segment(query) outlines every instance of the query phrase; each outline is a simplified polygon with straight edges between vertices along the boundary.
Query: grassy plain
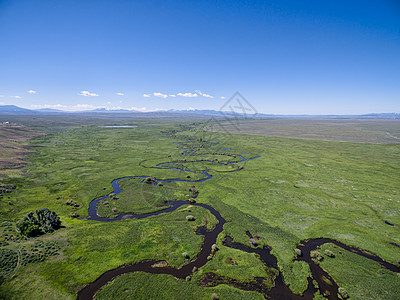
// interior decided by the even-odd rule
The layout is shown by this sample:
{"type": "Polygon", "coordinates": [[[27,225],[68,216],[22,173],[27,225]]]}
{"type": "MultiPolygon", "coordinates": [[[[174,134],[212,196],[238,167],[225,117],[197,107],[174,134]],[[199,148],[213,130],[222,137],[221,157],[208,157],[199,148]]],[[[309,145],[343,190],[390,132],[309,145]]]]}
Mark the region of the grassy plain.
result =
{"type": "Polygon", "coordinates": [[[400,143],[400,128],[398,119],[344,118],[339,119],[315,118],[270,118],[261,120],[244,120],[237,124],[230,124],[226,122],[219,122],[209,127],[209,130],[216,131],[240,134],[247,134],[271,137],[281,137],[307,139],[316,140],[339,141],[347,142],[370,143],[395,144],[400,143]]]}
{"type": "MultiPolygon", "coordinates": [[[[156,164],[184,157],[189,168],[208,169],[213,178],[207,181],[194,184],[200,193],[196,201],[210,204],[219,211],[228,222],[218,240],[219,252],[197,273],[212,270],[220,274],[242,280],[250,280],[255,276],[268,275],[255,256],[245,253],[241,254],[220,244],[225,233],[231,235],[236,241],[249,244],[246,230],[260,235],[261,242],[270,245],[287,282],[295,292],[301,293],[306,288],[307,266],[298,262],[293,262],[295,245],[302,240],[324,236],[370,251],[395,264],[400,257],[400,248],[389,243],[400,244],[400,188],[399,145],[348,143],[270,137],[202,131],[198,127],[180,126],[176,123],[142,121],[133,123],[138,128],[100,128],[96,125],[58,129],[49,135],[36,138],[29,145],[37,146],[35,152],[26,157],[30,163],[25,170],[27,174],[5,178],[2,183],[16,185],[16,189],[0,202],[1,220],[11,224],[31,210],[46,207],[58,213],[65,228],[41,237],[22,240],[13,235],[2,248],[16,253],[38,241],[57,241],[60,246],[60,253],[45,260],[16,267],[0,286],[0,299],[44,299],[54,295],[59,299],[71,299],[82,286],[93,281],[106,271],[122,265],[148,259],[165,260],[174,267],[186,263],[181,252],[187,252],[192,259],[199,252],[202,239],[194,233],[194,227],[215,222],[209,212],[200,208],[189,208],[197,221],[188,223],[186,207],[174,212],[144,219],[104,223],[69,218],[70,213],[75,211],[85,218],[90,200],[111,193],[111,180],[127,176],[153,176],[160,178],[200,179],[205,176],[181,171],[150,168],[156,164]],[[181,155],[184,146],[173,145],[180,140],[159,134],[161,130],[187,130],[176,134],[183,137],[188,135],[217,142],[231,150],[212,148],[215,153],[240,154],[247,158],[260,154],[260,158],[240,163],[243,169],[234,173],[231,165],[222,166],[208,162],[189,163],[200,155],[181,155]],[[239,265],[227,265],[226,257],[235,257],[239,265]],[[65,204],[69,200],[76,201],[80,207],[74,208],[65,204]]],[[[165,298],[183,295],[210,298],[211,292],[230,299],[257,298],[259,294],[243,292],[230,287],[202,288],[197,286],[199,275],[189,282],[180,281],[170,276],[136,273],[120,277],[101,291],[97,297],[140,297],[147,294],[165,298]]],[[[392,275],[378,293],[364,282],[350,281],[346,284],[346,272],[339,269],[341,265],[361,271],[359,261],[353,254],[335,257],[336,265],[330,265],[328,259],[321,264],[356,299],[360,289],[367,288],[369,295],[386,295],[395,299],[400,295],[393,286],[399,278],[392,275]]],[[[160,199],[188,189],[192,184],[178,182],[158,188],[165,188],[166,194],[139,193],[133,180],[122,184],[124,190],[114,204],[119,206],[117,211],[133,211],[137,208],[154,209],[160,199]]],[[[382,275],[377,272],[370,272],[369,281],[381,280],[382,275]]]]}

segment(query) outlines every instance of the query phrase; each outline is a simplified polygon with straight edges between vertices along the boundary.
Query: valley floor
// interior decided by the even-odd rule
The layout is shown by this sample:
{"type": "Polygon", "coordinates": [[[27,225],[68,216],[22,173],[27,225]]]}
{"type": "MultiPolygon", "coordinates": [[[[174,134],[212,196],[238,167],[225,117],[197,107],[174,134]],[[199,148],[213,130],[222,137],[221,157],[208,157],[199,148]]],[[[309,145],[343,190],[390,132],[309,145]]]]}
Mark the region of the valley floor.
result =
{"type": "MultiPolygon", "coordinates": [[[[339,285],[342,296],[333,293],[330,298],[342,297],[346,291],[351,299],[399,299],[400,293],[399,261],[400,257],[400,148],[398,144],[376,144],[310,140],[208,131],[203,128],[208,123],[187,121],[177,122],[144,120],[123,123],[139,127],[106,128],[91,124],[61,128],[31,140],[28,145],[35,151],[23,158],[30,163],[19,173],[10,173],[0,184],[16,186],[10,192],[0,194],[1,233],[0,246],[0,299],[74,299],[81,290],[108,271],[122,266],[150,260],[160,262],[155,268],[168,266],[180,268],[196,258],[203,245],[203,237],[195,233],[202,227],[213,230],[219,221],[208,209],[193,204],[206,204],[218,211],[226,222],[215,243],[215,249],[205,264],[195,269],[186,279],[178,279],[170,275],[135,272],[117,277],[97,293],[97,299],[147,299],[151,298],[220,299],[262,299],[279,284],[276,280],[279,272],[293,297],[311,291],[317,283],[308,280],[311,276],[310,263],[303,261],[295,251],[305,241],[322,237],[341,242],[375,255],[395,266],[392,271],[372,260],[327,242],[315,251],[315,265],[323,268],[331,278],[331,285],[339,285]],[[15,230],[15,223],[29,212],[45,207],[61,216],[62,227],[54,232],[36,237],[21,237],[15,230]],[[276,259],[276,266],[268,266],[255,254],[228,247],[227,237],[252,249],[267,247],[276,259]],[[105,196],[96,206],[97,215],[112,218],[127,213],[120,221],[102,222],[91,219],[88,211],[91,201],[105,196]],[[129,214],[145,214],[169,208],[173,201],[184,201],[183,205],[173,211],[139,219],[129,218],[129,214]],[[220,284],[204,285],[204,279],[211,274],[220,278],[220,284]],[[120,181],[121,192],[116,191],[113,180],[127,177],[120,181]],[[260,285],[255,278],[264,278],[260,285]]],[[[323,298],[321,292],[315,289],[315,298],[323,298]]]]}

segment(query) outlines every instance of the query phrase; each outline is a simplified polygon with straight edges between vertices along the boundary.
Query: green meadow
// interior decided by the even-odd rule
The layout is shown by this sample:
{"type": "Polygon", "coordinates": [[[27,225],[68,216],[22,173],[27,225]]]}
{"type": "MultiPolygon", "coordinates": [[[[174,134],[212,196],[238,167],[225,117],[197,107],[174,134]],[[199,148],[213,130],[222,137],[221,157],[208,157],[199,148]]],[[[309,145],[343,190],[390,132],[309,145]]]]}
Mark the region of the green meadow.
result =
{"type": "MultiPolygon", "coordinates": [[[[229,234],[235,241],[250,245],[246,231],[259,235],[261,244],[270,246],[286,283],[297,295],[305,291],[310,273],[307,263],[295,261],[294,247],[303,240],[321,237],[331,238],[373,253],[393,264],[399,264],[400,246],[400,144],[379,144],[310,140],[205,131],[203,122],[184,121],[180,124],[168,121],[158,122],[144,120],[133,123],[137,128],[106,128],[85,124],[60,128],[29,141],[35,151],[24,157],[28,163],[21,173],[5,177],[0,183],[16,185],[15,189],[0,200],[1,260],[0,299],[74,299],[80,289],[107,271],[123,265],[148,260],[165,260],[170,266],[179,267],[196,257],[202,246],[202,237],[194,233],[197,227],[204,225],[211,229],[217,222],[207,209],[186,205],[173,212],[138,220],[125,220],[107,223],[80,219],[88,217],[88,208],[91,200],[112,193],[111,183],[114,179],[132,176],[142,176],[166,179],[199,180],[206,176],[199,171],[205,170],[214,177],[203,182],[174,182],[155,185],[142,183],[140,179],[127,179],[119,182],[123,191],[114,198],[107,198],[97,205],[99,216],[113,216],[121,212],[147,213],[162,209],[165,200],[187,200],[193,196],[189,190],[194,185],[199,192],[196,202],[210,204],[228,221],[217,240],[218,252],[186,282],[167,275],[152,275],[139,272],[120,276],[103,288],[97,295],[97,299],[139,299],[160,298],[211,299],[213,293],[220,299],[263,299],[262,295],[255,292],[246,292],[227,285],[203,287],[198,285],[204,273],[211,272],[244,282],[252,281],[254,277],[267,277],[272,287],[277,270],[266,268],[255,255],[224,247],[221,239],[229,234]],[[54,232],[33,238],[20,237],[15,231],[15,222],[31,211],[45,207],[60,215],[63,227],[54,232]],[[155,167],[161,163],[173,161],[168,167],[179,168],[185,166],[200,173],[155,167]],[[228,164],[240,160],[239,154],[248,160],[235,164],[228,164]],[[199,148],[197,152],[183,151],[189,147],[199,148]],[[195,216],[195,222],[185,219],[188,214],[195,216]],[[211,147],[204,141],[213,141],[216,146],[211,147]],[[175,132],[172,137],[164,132],[175,132]],[[190,259],[182,256],[185,251],[190,259]]],[[[351,299],[399,299],[400,276],[385,270],[380,274],[377,265],[355,254],[324,245],[336,254],[335,258],[324,258],[320,265],[349,293],[351,299]]]]}

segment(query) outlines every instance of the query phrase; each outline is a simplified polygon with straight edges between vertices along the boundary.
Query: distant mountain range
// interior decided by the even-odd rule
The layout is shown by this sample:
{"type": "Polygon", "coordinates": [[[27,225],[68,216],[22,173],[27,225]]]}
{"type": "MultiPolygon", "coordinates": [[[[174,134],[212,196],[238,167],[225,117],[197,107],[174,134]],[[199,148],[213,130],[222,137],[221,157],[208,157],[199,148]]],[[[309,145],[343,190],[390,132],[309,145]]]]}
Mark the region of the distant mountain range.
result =
{"type": "Polygon", "coordinates": [[[72,112],[46,108],[35,110],[26,109],[13,105],[0,105],[0,115],[39,115],[50,114],[94,114],[98,113],[107,114],[115,113],[134,114],[163,115],[177,115],[181,114],[190,115],[223,117],[243,117],[266,118],[271,118],[275,117],[284,118],[347,118],[353,118],[357,117],[364,118],[391,118],[400,119],[400,113],[374,113],[359,115],[287,115],[265,114],[261,113],[255,114],[243,114],[226,111],[206,110],[176,110],[172,109],[164,111],[144,112],[122,109],[112,110],[104,108],[94,109],[96,110],[72,112]]]}

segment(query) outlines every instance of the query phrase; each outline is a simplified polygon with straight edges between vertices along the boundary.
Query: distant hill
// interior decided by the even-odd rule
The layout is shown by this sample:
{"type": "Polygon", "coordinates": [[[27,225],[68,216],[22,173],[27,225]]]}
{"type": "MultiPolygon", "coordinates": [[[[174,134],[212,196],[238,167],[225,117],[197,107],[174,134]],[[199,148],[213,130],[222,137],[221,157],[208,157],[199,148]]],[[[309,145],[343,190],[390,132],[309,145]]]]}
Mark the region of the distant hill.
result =
{"type": "Polygon", "coordinates": [[[14,105],[0,105],[0,114],[35,114],[35,112],[31,110],[22,108],[14,105]]]}
{"type": "Polygon", "coordinates": [[[63,113],[64,111],[56,109],[47,108],[43,108],[41,109],[37,109],[33,111],[42,112],[52,112],[59,113],[63,113]]]}
{"type": "Polygon", "coordinates": [[[89,112],[98,113],[138,113],[138,111],[125,109],[113,109],[101,108],[97,108],[97,109],[86,111],[81,111],[87,113],[89,112]]]}
{"type": "Polygon", "coordinates": [[[379,118],[400,118],[400,114],[398,113],[372,113],[370,114],[361,115],[364,117],[379,118]]]}

